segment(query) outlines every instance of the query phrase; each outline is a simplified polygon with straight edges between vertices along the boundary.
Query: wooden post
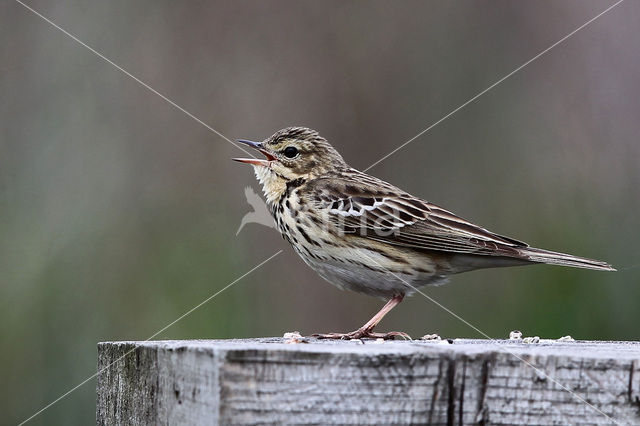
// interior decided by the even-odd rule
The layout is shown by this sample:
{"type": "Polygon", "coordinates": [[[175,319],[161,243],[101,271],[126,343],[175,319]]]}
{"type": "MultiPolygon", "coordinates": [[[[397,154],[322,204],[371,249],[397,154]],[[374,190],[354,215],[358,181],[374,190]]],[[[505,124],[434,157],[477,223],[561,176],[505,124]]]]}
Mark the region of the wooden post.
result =
{"type": "Polygon", "coordinates": [[[537,343],[504,340],[404,341],[375,342],[302,340],[307,343],[285,344],[281,337],[241,340],[107,342],[98,344],[97,423],[101,425],[251,424],[258,423],[283,424],[439,424],[456,425],[479,424],[640,424],[640,342],[541,341],[537,343]]]}

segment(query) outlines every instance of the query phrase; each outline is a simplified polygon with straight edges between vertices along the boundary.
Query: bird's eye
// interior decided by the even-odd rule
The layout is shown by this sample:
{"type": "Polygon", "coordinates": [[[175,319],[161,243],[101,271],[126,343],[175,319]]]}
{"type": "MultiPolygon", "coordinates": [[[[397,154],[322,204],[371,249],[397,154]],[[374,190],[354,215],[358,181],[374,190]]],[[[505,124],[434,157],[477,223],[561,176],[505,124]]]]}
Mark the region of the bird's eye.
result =
{"type": "Polygon", "coordinates": [[[298,150],[296,147],[292,146],[289,146],[285,148],[283,152],[284,156],[288,158],[293,158],[297,156],[298,154],[298,150]]]}

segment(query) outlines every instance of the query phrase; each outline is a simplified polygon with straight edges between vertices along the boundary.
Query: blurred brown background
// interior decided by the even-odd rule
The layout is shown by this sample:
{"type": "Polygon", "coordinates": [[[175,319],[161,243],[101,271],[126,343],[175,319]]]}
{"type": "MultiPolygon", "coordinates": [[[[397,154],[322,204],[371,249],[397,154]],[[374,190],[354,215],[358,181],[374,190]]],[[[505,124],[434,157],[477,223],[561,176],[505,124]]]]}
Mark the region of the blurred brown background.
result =
{"type": "MultiPolygon", "coordinates": [[[[247,185],[259,190],[250,168],[228,161],[241,152],[14,1],[0,5],[0,335],[0,408],[7,423],[19,422],[96,371],[96,343],[105,340],[144,339],[281,248],[283,253],[157,337],[165,339],[220,338],[281,335],[294,329],[304,333],[354,330],[381,306],[381,301],[337,290],[310,271],[274,230],[250,223],[235,237],[242,216],[250,210],[243,192],[247,185]]],[[[263,139],[284,126],[305,125],[321,131],[357,169],[366,167],[612,4],[604,1],[328,2],[31,1],[27,3],[228,137],[263,139]]],[[[627,1],[371,170],[376,175],[493,230],[542,247],[609,261],[621,270],[614,274],[546,266],[481,271],[455,277],[449,285],[425,290],[429,295],[491,336],[504,339],[512,329],[552,339],[569,334],[578,339],[640,339],[640,252],[638,248],[640,195],[640,2],[627,1]]],[[[436,332],[445,337],[481,337],[473,330],[418,294],[405,302],[382,323],[381,330],[401,329],[415,336],[436,332]]],[[[32,424],[91,424],[94,420],[94,379],[35,419],[32,424]]]]}

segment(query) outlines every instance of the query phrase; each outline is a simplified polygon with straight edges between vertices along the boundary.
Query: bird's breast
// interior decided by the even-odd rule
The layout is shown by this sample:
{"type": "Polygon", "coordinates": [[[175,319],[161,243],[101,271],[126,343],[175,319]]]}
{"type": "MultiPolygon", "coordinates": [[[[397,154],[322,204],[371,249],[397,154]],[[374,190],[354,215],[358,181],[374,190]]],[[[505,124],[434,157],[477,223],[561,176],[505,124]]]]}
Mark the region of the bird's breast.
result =
{"type": "Polygon", "coordinates": [[[309,205],[297,191],[292,191],[290,195],[273,206],[273,213],[278,229],[302,259],[323,278],[340,288],[381,297],[392,297],[397,293],[410,294],[414,292],[413,286],[418,287],[441,279],[437,274],[437,264],[415,252],[353,235],[340,233],[313,205],[309,205]]]}

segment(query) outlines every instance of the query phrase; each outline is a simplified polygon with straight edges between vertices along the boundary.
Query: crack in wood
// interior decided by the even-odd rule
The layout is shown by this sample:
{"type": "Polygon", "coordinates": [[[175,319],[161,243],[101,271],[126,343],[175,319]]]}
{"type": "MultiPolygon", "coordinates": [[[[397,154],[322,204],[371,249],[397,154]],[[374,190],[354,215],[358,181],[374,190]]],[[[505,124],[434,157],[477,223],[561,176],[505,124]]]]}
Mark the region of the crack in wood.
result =
{"type": "Polygon", "coordinates": [[[440,382],[442,378],[443,364],[445,361],[444,359],[440,359],[438,365],[438,373],[435,380],[433,384],[433,389],[428,419],[428,424],[433,424],[433,417],[437,399],[438,399],[440,386],[440,382]]]}
{"type": "Polygon", "coordinates": [[[467,368],[467,357],[463,355],[462,359],[463,365],[461,386],[460,384],[459,411],[458,420],[459,426],[463,426],[464,410],[464,397],[467,368]]]}
{"type": "Polygon", "coordinates": [[[479,394],[478,400],[477,413],[475,418],[476,422],[480,425],[484,425],[488,422],[488,418],[487,413],[485,407],[485,399],[487,391],[492,361],[495,354],[493,353],[484,358],[481,369],[481,376],[479,394]]]}
{"type": "Polygon", "coordinates": [[[456,388],[455,383],[456,363],[455,359],[450,358],[448,361],[447,375],[448,391],[447,418],[447,426],[453,426],[455,419],[454,420],[455,412],[455,390],[456,388]]]}

